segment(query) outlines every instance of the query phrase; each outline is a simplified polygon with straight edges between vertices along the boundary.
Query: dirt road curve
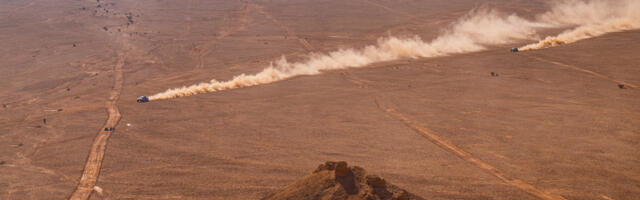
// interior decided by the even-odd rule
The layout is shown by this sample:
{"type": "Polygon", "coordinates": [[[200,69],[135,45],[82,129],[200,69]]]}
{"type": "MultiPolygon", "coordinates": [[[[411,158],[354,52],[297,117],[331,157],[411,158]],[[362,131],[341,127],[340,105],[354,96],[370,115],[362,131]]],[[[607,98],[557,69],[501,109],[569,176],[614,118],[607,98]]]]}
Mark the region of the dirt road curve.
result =
{"type": "Polygon", "coordinates": [[[453,153],[457,156],[496,177],[504,182],[541,199],[550,200],[562,200],[566,199],[558,195],[555,195],[544,192],[525,182],[516,178],[510,177],[491,165],[475,157],[471,154],[459,148],[453,144],[412,120],[396,110],[376,100],[377,105],[381,110],[385,111],[388,115],[401,121],[411,128],[425,136],[428,140],[444,149],[453,153]]]}
{"type": "Polygon", "coordinates": [[[117,104],[122,89],[123,81],[123,73],[122,69],[124,64],[125,58],[124,53],[120,52],[118,54],[118,61],[114,68],[114,86],[110,93],[109,99],[106,102],[106,106],[108,114],[108,118],[104,126],[95,138],[92,145],[90,153],[86,162],[84,170],[79,183],[77,187],[70,197],[71,200],[84,200],[89,198],[97,181],[100,171],[108,140],[113,131],[105,131],[105,128],[111,128],[117,125],[121,117],[117,104]]]}

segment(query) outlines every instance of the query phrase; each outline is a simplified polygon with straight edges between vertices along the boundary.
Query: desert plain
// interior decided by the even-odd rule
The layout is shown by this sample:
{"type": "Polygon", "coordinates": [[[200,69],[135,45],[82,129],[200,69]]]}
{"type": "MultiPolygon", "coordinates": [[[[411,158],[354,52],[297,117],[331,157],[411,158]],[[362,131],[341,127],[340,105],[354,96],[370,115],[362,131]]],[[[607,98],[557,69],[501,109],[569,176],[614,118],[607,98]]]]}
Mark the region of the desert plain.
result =
{"type": "Polygon", "coordinates": [[[319,74],[297,76],[269,83],[142,103],[136,103],[136,97],[211,80],[229,80],[240,74],[256,74],[284,56],[289,61],[304,61],[313,55],[376,44],[381,37],[419,37],[426,41],[436,38],[474,9],[487,8],[532,19],[550,9],[549,0],[345,0],[270,0],[220,1],[192,0],[178,1],[156,0],[133,1],[117,0],[80,1],[2,0],[0,6],[0,199],[261,199],[303,178],[325,161],[344,161],[359,166],[412,193],[427,199],[640,199],[640,87],[640,30],[617,31],[559,46],[515,53],[509,50],[564,31],[560,28],[545,28],[535,33],[540,37],[487,45],[483,50],[430,57],[409,57],[368,64],[362,67],[326,70],[319,74]]]}

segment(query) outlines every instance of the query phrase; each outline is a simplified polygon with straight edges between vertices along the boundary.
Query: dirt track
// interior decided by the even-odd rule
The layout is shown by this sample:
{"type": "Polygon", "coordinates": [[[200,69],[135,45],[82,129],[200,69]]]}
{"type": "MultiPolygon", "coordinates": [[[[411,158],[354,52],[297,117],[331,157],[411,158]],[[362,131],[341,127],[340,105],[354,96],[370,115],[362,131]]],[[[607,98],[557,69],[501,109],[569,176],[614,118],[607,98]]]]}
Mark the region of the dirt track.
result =
{"type": "Polygon", "coordinates": [[[518,188],[528,193],[541,199],[550,200],[565,200],[562,196],[547,193],[538,189],[532,185],[525,182],[519,179],[511,177],[498,169],[466,152],[440,136],[415,122],[388,105],[383,104],[376,100],[376,103],[380,109],[384,111],[391,116],[403,122],[409,127],[422,134],[430,141],[446,150],[451,152],[462,159],[489,173],[508,184],[518,188]]]}
{"type": "Polygon", "coordinates": [[[108,115],[108,118],[103,126],[96,136],[91,147],[83,172],[77,187],[71,195],[69,199],[74,200],[87,200],[93,191],[99,176],[109,137],[115,133],[115,129],[107,131],[104,129],[110,129],[116,127],[121,118],[121,115],[116,102],[119,100],[122,89],[124,79],[123,68],[126,57],[126,52],[118,52],[117,64],[113,67],[114,80],[114,84],[108,99],[105,103],[108,115]]]}
{"type": "Polygon", "coordinates": [[[578,71],[586,73],[598,78],[610,81],[619,84],[627,86],[625,87],[633,88],[637,88],[637,86],[633,84],[623,81],[614,79],[601,74],[593,71],[581,68],[576,66],[563,63],[546,59],[535,56],[524,54],[526,56],[533,59],[544,62],[552,64],[558,66],[578,71]]]}
{"type": "Polygon", "coordinates": [[[261,1],[99,1],[74,1],[58,2],[35,0],[30,2],[5,0],[0,8],[0,22],[0,42],[8,47],[0,49],[0,104],[0,179],[0,199],[231,199],[259,199],[300,179],[326,160],[342,160],[360,166],[413,193],[431,199],[632,199],[640,194],[639,158],[640,124],[638,51],[640,31],[613,33],[567,45],[534,51],[510,53],[509,48],[534,41],[519,41],[503,46],[491,46],[485,51],[427,59],[411,59],[380,63],[357,69],[327,71],[320,75],[296,77],[270,84],[141,104],[134,101],[136,97],[211,80],[227,80],[239,74],[254,74],[285,55],[289,62],[305,61],[311,52],[320,53],[375,44],[378,37],[418,35],[426,41],[432,39],[470,10],[486,4],[506,12],[529,17],[548,9],[546,0],[462,0],[453,2],[445,0],[261,1]],[[95,185],[103,189],[103,193],[92,192],[95,185]],[[134,24],[129,24],[125,15],[132,16],[134,24]],[[102,130],[117,126],[113,133],[102,130]]]}
{"type": "MultiPolygon", "coordinates": [[[[212,50],[218,41],[236,32],[243,30],[246,26],[248,22],[248,17],[249,13],[253,9],[248,2],[244,1],[243,3],[243,7],[241,10],[235,11],[225,18],[226,23],[228,24],[219,31],[218,31],[215,38],[195,47],[197,57],[198,61],[196,68],[202,68],[206,66],[204,62],[205,56],[209,56],[212,50]]],[[[188,25],[187,32],[191,29],[188,25]]]]}
{"type": "Polygon", "coordinates": [[[258,12],[270,20],[273,24],[277,26],[284,31],[285,31],[285,38],[291,37],[296,39],[306,50],[310,52],[314,50],[313,48],[306,39],[297,35],[288,27],[275,18],[275,17],[266,11],[264,7],[258,5],[252,4],[251,4],[258,12]]]}

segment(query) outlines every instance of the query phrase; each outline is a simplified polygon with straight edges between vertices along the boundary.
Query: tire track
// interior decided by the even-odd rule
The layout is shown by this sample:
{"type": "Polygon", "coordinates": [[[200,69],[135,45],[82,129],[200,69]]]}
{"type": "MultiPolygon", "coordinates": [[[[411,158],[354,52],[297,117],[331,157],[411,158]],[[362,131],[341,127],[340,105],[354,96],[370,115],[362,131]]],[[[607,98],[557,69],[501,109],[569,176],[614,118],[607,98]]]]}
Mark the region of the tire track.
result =
{"type": "Polygon", "coordinates": [[[207,43],[195,47],[196,52],[198,61],[196,68],[204,68],[204,57],[209,54],[210,54],[212,50],[214,45],[220,40],[232,34],[245,29],[247,26],[249,19],[249,14],[252,8],[252,7],[248,2],[244,1],[243,9],[239,11],[234,11],[231,16],[231,20],[235,26],[227,27],[220,30],[215,38],[207,43]]]}
{"type": "Polygon", "coordinates": [[[298,36],[287,26],[283,24],[269,13],[265,11],[264,7],[258,5],[252,4],[256,8],[258,12],[264,16],[286,33],[285,37],[294,37],[303,47],[307,51],[313,51],[314,49],[306,39],[298,36]]]}
{"type": "Polygon", "coordinates": [[[74,200],[85,200],[89,198],[97,181],[100,171],[106,148],[107,142],[113,131],[105,131],[104,128],[112,128],[117,125],[121,117],[117,104],[118,99],[119,99],[123,84],[123,68],[126,52],[118,52],[117,63],[114,68],[114,85],[109,97],[105,104],[108,114],[108,118],[105,123],[105,124],[98,133],[94,140],[79,183],[69,199],[74,200]]]}
{"type": "Polygon", "coordinates": [[[379,3],[371,1],[372,0],[361,0],[361,1],[369,4],[387,11],[388,12],[404,16],[410,19],[412,19],[416,18],[414,15],[394,9],[379,3]]]}
{"type": "Polygon", "coordinates": [[[611,78],[593,71],[581,68],[576,66],[563,63],[546,59],[541,58],[534,56],[524,54],[526,57],[539,61],[548,63],[565,68],[571,69],[577,71],[585,73],[601,79],[610,81],[619,84],[621,84],[627,87],[635,89],[639,86],[632,84],[622,81],[611,78]]]}
{"type": "Polygon", "coordinates": [[[399,10],[389,7],[377,2],[375,2],[372,0],[359,0],[361,1],[371,5],[382,9],[390,13],[393,13],[400,16],[404,16],[409,22],[417,22],[417,24],[425,24],[432,23],[434,22],[428,20],[424,20],[421,16],[416,15],[403,11],[399,10]]]}
{"type": "Polygon", "coordinates": [[[27,4],[26,5],[17,7],[9,11],[6,17],[8,19],[12,17],[13,17],[14,14],[19,12],[20,11],[30,7],[34,5],[35,5],[35,1],[31,0],[33,1],[31,1],[27,4]]]}
{"type": "MultiPolygon", "coordinates": [[[[24,153],[18,153],[15,155],[19,158],[13,162],[16,164],[7,164],[4,166],[11,168],[19,169],[26,172],[33,174],[38,174],[45,175],[58,178],[59,182],[55,183],[47,183],[43,185],[35,185],[24,183],[16,182],[12,182],[7,185],[5,199],[13,199],[12,197],[13,193],[24,191],[32,191],[38,188],[52,185],[56,184],[60,184],[60,182],[69,182],[75,185],[76,180],[70,177],[51,169],[35,165],[32,163],[32,159],[28,158],[24,153]]],[[[44,141],[40,141],[38,145],[41,143],[44,143],[44,141]]],[[[58,137],[59,135],[54,136],[58,137]]]]}
{"type": "Polygon", "coordinates": [[[445,150],[452,152],[458,157],[496,177],[506,183],[532,195],[541,199],[550,200],[564,200],[564,198],[558,195],[550,194],[540,190],[529,184],[523,181],[509,176],[499,170],[491,165],[475,157],[471,154],[461,149],[432,131],[418,124],[393,108],[382,104],[376,99],[376,103],[379,109],[383,110],[385,112],[390,116],[401,121],[407,126],[420,133],[433,143],[445,150]]]}
{"type": "MultiPolygon", "coordinates": [[[[399,18],[403,18],[402,22],[383,26],[369,30],[362,38],[369,40],[375,41],[380,37],[386,35],[390,35],[394,32],[404,33],[405,34],[409,33],[413,34],[414,31],[411,29],[430,29],[433,27],[425,27],[426,25],[431,24],[436,24],[441,22],[433,21],[433,16],[427,17],[432,20],[424,20],[425,17],[412,14],[401,10],[395,9],[375,1],[371,0],[356,0],[360,2],[367,4],[371,7],[375,7],[382,10],[381,15],[385,12],[390,13],[399,18]],[[408,30],[412,31],[407,32],[408,30]]],[[[447,17],[439,14],[439,18],[447,17]]]]}
{"type": "Polygon", "coordinates": [[[353,76],[348,72],[342,72],[341,74],[345,80],[354,84],[361,88],[366,89],[364,88],[369,88],[369,86],[374,82],[362,79],[361,79],[355,76],[353,76]]]}
{"type": "Polygon", "coordinates": [[[185,32],[183,38],[184,38],[190,34],[191,32],[191,26],[192,22],[191,11],[193,3],[193,0],[188,0],[187,2],[186,9],[187,13],[185,15],[185,25],[186,23],[185,32]]]}

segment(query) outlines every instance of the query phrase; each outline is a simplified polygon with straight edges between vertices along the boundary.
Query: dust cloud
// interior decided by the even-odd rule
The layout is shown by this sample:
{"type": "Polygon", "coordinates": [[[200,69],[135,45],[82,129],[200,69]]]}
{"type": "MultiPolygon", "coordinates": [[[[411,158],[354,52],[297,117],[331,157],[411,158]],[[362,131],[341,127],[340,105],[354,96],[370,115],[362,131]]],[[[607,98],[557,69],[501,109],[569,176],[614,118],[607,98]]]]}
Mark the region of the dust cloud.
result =
{"type": "Polygon", "coordinates": [[[519,49],[524,51],[551,47],[574,42],[602,35],[608,33],[636,29],[640,28],[640,0],[625,0],[609,1],[597,0],[585,1],[571,0],[557,3],[553,5],[551,10],[539,16],[537,21],[558,26],[571,26],[575,27],[556,36],[550,36],[538,42],[524,46],[519,49]]]}
{"type": "Polygon", "coordinates": [[[328,70],[363,67],[375,63],[395,60],[405,58],[424,58],[442,56],[459,53],[465,53],[485,50],[487,45],[503,44],[519,40],[535,37],[535,29],[547,25],[528,21],[515,15],[507,15],[490,9],[477,9],[472,11],[452,25],[438,37],[427,43],[417,36],[404,38],[396,37],[387,37],[379,38],[376,45],[371,45],[358,49],[341,49],[323,54],[319,53],[310,54],[307,60],[300,62],[289,62],[284,56],[272,63],[260,72],[255,74],[240,74],[227,81],[214,80],[180,88],[169,89],[164,92],[149,96],[150,101],[166,99],[251,86],[270,83],[301,75],[314,75],[328,70]]]}
{"type": "Polygon", "coordinates": [[[410,58],[425,58],[480,51],[485,50],[487,46],[505,44],[521,40],[539,40],[536,31],[542,28],[563,27],[573,28],[556,36],[551,36],[529,45],[519,48],[524,51],[555,46],[593,37],[612,32],[640,28],[640,0],[621,0],[617,1],[591,0],[566,0],[553,4],[549,11],[537,16],[535,20],[528,20],[513,14],[509,15],[493,10],[484,8],[474,9],[447,28],[437,37],[430,41],[426,42],[419,37],[387,37],[379,38],[376,44],[357,49],[341,49],[326,53],[311,53],[306,61],[290,62],[284,56],[273,62],[260,72],[253,74],[240,74],[227,81],[212,80],[207,82],[167,90],[149,97],[150,101],[166,99],[271,83],[297,76],[319,74],[326,70],[364,67],[374,63],[410,58]]]}

